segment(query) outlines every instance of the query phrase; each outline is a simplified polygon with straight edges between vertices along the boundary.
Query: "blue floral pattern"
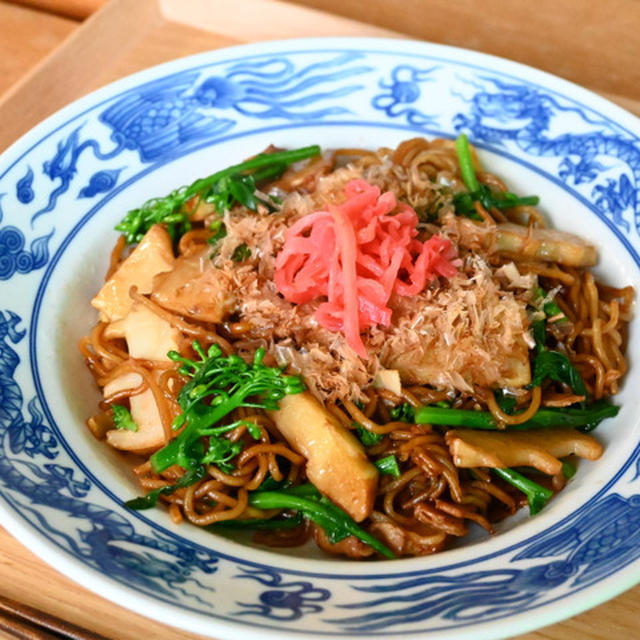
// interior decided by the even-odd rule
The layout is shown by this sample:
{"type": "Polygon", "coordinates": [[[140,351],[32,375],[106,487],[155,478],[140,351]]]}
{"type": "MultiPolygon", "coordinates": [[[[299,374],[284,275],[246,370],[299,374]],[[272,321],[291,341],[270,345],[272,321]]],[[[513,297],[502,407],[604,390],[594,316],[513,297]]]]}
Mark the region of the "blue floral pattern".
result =
{"type": "Polygon", "coordinates": [[[360,42],[326,50],[319,46],[286,53],[282,44],[232,57],[229,53],[175,63],[170,70],[156,70],[50,126],[31,149],[14,153],[0,170],[0,385],[0,498],[12,517],[25,522],[65,554],[119,582],[168,604],[218,619],[303,633],[310,629],[337,636],[397,633],[438,634],[442,631],[501,620],[559,601],[567,601],[637,561],[640,547],[640,448],[632,441],[626,461],[597,493],[557,524],[504,550],[434,570],[418,562],[412,571],[385,568],[386,573],[327,576],[301,565],[262,564],[251,557],[220,556],[214,542],[197,545],[183,529],[179,533],[124,508],[72,454],[68,432],[60,429],[46,391],[40,386],[36,340],[43,308],[40,302],[73,238],[118,192],[183,157],[209,147],[224,154],[226,141],[269,131],[277,144],[279,132],[335,127],[349,143],[351,131],[395,130],[399,139],[426,133],[452,137],[465,130],[477,145],[538,171],[605,223],[636,267],[640,267],[640,142],[637,128],[627,128],[539,80],[539,84],[521,81],[519,73],[479,67],[399,43],[372,51],[360,42]],[[219,585],[240,587],[228,595],[219,585]]]}
{"type": "Polygon", "coordinates": [[[91,176],[87,185],[81,189],[78,195],[79,198],[90,198],[94,197],[98,194],[107,192],[114,188],[117,183],[122,168],[97,171],[91,176]]]}
{"type": "Polygon", "coordinates": [[[102,151],[98,142],[93,139],[88,139],[81,142],[81,136],[82,124],[71,132],[65,139],[58,142],[56,151],[51,158],[43,163],[43,173],[52,181],[58,181],[57,185],[49,194],[47,203],[31,216],[31,226],[41,216],[54,210],[59,197],[68,191],[70,184],[77,172],[79,159],[86,149],[91,149],[98,160],[108,160],[118,155],[122,150],[124,145],[120,142],[110,151],[106,153],[102,151]]]}
{"type": "Polygon", "coordinates": [[[262,590],[259,596],[259,603],[248,603],[238,602],[237,604],[242,607],[236,614],[240,616],[251,615],[263,617],[273,620],[287,621],[296,620],[310,613],[319,613],[323,611],[323,607],[320,603],[329,600],[331,593],[328,589],[314,587],[312,583],[307,581],[285,581],[282,576],[273,570],[269,571],[261,569],[249,569],[241,568],[242,573],[234,577],[241,579],[246,578],[254,580],[264,586],[273,588],[266,590],[262,590]]]}
{"type": "Polygon", "coordinates": [[[431,575],[374,586],[354,586],[360,592],[376,594],[376,598],[342,606],[346,609],[365,610],[356,615],[330,620],[346,630],[362,632],[378,631],[392,626],[397,628],[438,615],[448,620],[457,621],[491,619],[541,602],[553,594],[555,589],[570,582],[572,586],[585,586],[603,579],[620,568],[620,563],[629,563],[640,557],[640,494],[625,498],[614,492],[587,506],[586,510],[572,517],[564,526],[549,532],[537,539],[514,557],[513,562],[524,559],[551,558],[548,562],[522,569],[508,569],[467,573],[461,576],[431,575]]]}
{"type": "Polygon", "coordinates": [[[438,117],[434,115],[429,115],[411,105],[418,103],[422,97],[421,83],[434,81],[432,74],[437,70],[437,66],[421,70],[408,65],[399,65],[392,70],[390,81],[380,80],[379,87],[386,90],[372,99],[372,106],[377,109],[381,109],[391,118],[404,117],[408,123],[417,127],[435,126],[438,122],[438,117]]]}
{"type": "MultiPolygon", "coordinates": [[[[43,267],[49,261],[49,251],[48,244],[55,230],[51,230],[48,234],[35,238],[31,243],[29,249],[25,249],[25,237],[21,230],[12,225],[0,226],[0,281],[9,279],[16,273],[25,274],[43,267]]],[[[2,199],[7,194],[0,194],[0,225],[3,219],[2,199]]]]}
{"type": "Polygon", "coordinates": [[[410,624],[438,616],[454,622],[466,622],[518,611],[538,601],[547,592],[564,583],[571,574],[572,567],[562,562],[552,562],[547,564],[522,570],[512,569],[472,572],[459,576],[426,576],[369,587],[354,587],[359,591],[376,594],[375,598],[352,605],[341,605],[346,609],[365,609],[361,614],[329,620],[349,632],[372,632],[390,628],[398,629],[410,624]]]}
{"type": "Polygon", "coordinates": [[[29,165],[23,177],[18,180],[16,184],[16,197],[21,204],[28,204],[33,200],[35,196],[32,186],[34,176],[34,172],[29,165]]]}

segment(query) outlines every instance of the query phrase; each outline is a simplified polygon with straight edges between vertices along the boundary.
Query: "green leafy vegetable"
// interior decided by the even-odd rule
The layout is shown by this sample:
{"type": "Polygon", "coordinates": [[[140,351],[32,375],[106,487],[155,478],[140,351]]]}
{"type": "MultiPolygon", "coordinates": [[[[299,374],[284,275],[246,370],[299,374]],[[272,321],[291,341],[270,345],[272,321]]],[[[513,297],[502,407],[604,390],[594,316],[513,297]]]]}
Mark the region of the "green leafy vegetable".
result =
{"type": "Polygon", "coordinates": [[[582,378],[577,370],[571,362],[566,354],[557,351],[545,350],[536,355],[531,385],[535,386],[539,386],[546,378],[569,385],[577,395],[586,397],[588,394],[586,386],[582,378]]]}
{"type": "Polygon", "coordinates": [[[163,198],[153,198],[144,203],[141,207],[132,210],[115,226],[115,230],[120,231],[124,234],[127,244],[131,244],[139,242],[154,224],[163,223],[174,244],[178,242],[179,238],[192,228],[189,218],[189,214],[184,209],[184,204],[191,198],[184,196],[187,190],[183,187],[173,191],[163,198]]]}
{"type": "Polygon", "coordinates": [[[291,484],[287,479],[283,479],[279,481],[274,480],[274,479],[269,472],[258,488],[258,490],[279,490],[285,488],[289,488],[291,484]]]}
{"type": "Polygon", "coordinates": [[[115,404],[111,406],[113,416],[114,426],[118,429],[126,430],[134,432],[138,432],[138,426],[132,417],[128,409],[121,405],[115,404]]]}
{"type": "Polygon", "coordinates": [[[534,515],[541,511],[548,501],[553,495],[553,491],[540,485],[514,470],[507,468],[503,469],[497,468],[492,468],[493,472],[507,482],[521,491],[526,494],[529,506],[530,514],[534,515]]]}
{"type": "Polygon", "coordinates": [[[210,464],[218,466],[223,471],[228,473],[234,469],[234,465],[229,462],[240,453],[243,447],[243,442],[232,442],[225,438],[210,437],[208,448],[201,462],[206,465],[210,464]]]}
{"type": "Polygon", "coordinates": [[[279,402],[285,395],[302,392],[305,388],[301,376],[286,376],[281,368],[264,366],[264,349],[257,349],[253,363],[248,364],[237,355],[223,356],[219,345],[212,345],[206,354],[198,342],[194,340],[193,347],[200,359],[193,360],[182,356],[173,350],[167,356],[174,361],[182,363],[179,369],[180,373],[191,378],[180,390],[177,399],[182,412],[174,421],[173,429],[184,428],[180,434],[167,445],[151,456],[152,469],[158,474],[175,463],[185,469],[191,469],[200,464],[203,457],[221,455],[224,462],[228,462],[228,454],[219,449],[205,453],[198,445],[202,436],[217,437],[223,429],[227,431],[237,427],[238,423],[212,429],[221,419],[240,406],[276,410],[279,402]]]}
{"type": "Polygon", "coordinates": [[[257,424],[243,420],[239,420],[232,423],[213,428],[203,430],[202,433],[203,436],[217,437],[223,434],[233,430],[241,426],[245,426],[252,437],[257,440],[261,437],[260,428],[257,424]]]}
{"type": "Polygon", "coordinates": [[[295,528],[299,526],[303,523],[303,515],[298,511],[295,515],[288,517],[276,517],[268,519],[240,519],[222,521],[206,526],[206,530],[233,529],[264,530],[286,530],[295,528]]]}
{"type": "Polygon", "coordinates": [[[231,257],[232,260],[236,262],[242,262],[248,259],[252,254],[251,250],[248,247],[246,243],[242,243],[236,247],[231,257]]]}
{"type": "Polygon", "coordinates": [[[254,176],[237,174],[221,178],[211,189],[205,197],[206,202],[213,204],[218,212],[223,212],[231,209],[235,202],[237,202],[250,209],[256,211],[258,202],[254,194],[256,187],[254,176]]]}
{"type": "Polygon", "coordinates": [[[222,213],[238,202],[253,210],[257,208],[258,201],[255,196],[256,184],[264,180],[277,178],[293,163],[312,157],[320,153],[320,147],[315,145],[298,149],[258,155],[242,163],[232,166],[200,179],[190,185],[175,190],[165,197],[150,199],[139,208],[130,211],[114,229],[122,232],[129,244],[139,242],[153,224],[163,223],[174,243],[192,227],[189,218],[190,213],[185,208],[186,203],[195,196],[207,202],[212,203],[218,212],[222,213]]]}
{"type": "MultiPolygon", "coordinates": [[[[538,428],[561,427],[568,427],[579,428],[583,431],[590,431],[596,428],[603,419],[616,416],[620,408],[610,404],[603,399],[585,408],[565,408],[561,409],[547,408],[540,409],[530,420],[518,425],[509,425],[508,430],[524,430],[538,428]]],[[[425,406],[416,409],[415,422],[419,424],[432,424],[490,430],[498,430],[498,425],[490,412],[425,406]]]]}
{"type": "Polygon", "coordinates": [[[289,164],[280,162],[276,162],[271,166],[251,174],[236,174],[225,177],[215,184],[205,196],[206,202],[213,204],[218,212],[223,212],[230,209],[236,202],[255,212],[259,204],[264,205],[269,212],[273,212],[280,201],[276,196],[257,194],[257,184],[268,179],[276,179],[285,171],[289,164]]]}
{"type": "Polygon", "coordinates": [[[539,198],[535,196],[519,197],[515,194],[510,192],[494,192],[486,185],[479,183],[476,176],[468,140],[466,134],[460,134],[456,140],[456,147],[462,178],[469,192],[458,193],[454,197],[453,202],[456,213],[475,219],[481,219],[475,209],[474,202],[479,201],[488,212],[494,207],[501,210],[527,205],[534,206],[539,203],[539,198]]]}
{"type": "Polygon", "coordinates": [[[577,470],[575,466],[567,461],[562,461],[562,472],[565,478],[568,479],[572,478],[576,474],[577,470]]]}
{"type": "Polygon", "coordinates": [[[188,471],[174,484],[156,489],[150,492],[145,496],[136,498],[129,501],[125,502],[125,506],[134,510],[143,510],[155,507],[160,496],[164,496],[169,495],[181,488],[187,487],[201,480],[207,475],[205,466],[200,466],[188,471]]]}
{"type": "Polygon", "coordinates": [[[538,386],[547,378],[570,386],[577,395],[588,397],[588,392],[585,384],[579,372],[571,362],[566,354],[558,351],[546,349],[546,333],[544,320],[540,320],[531,324],[535,341],[537,354],[535,359],[531,385],[538,386]]]}
{"type": "Polygon", "coordinates": [[[256,491],[249,494],[249,504],[257,508],[266,509],[288,509],[300,512],[306,517],[321,527],[327,535],[331,543],[335,543],[351,535],[355,536],[389,559],[395,557],[391,550],[376,538],[358,525],[348,514],[321,495],[313,485],[300,485],[302,486],[278,491],[256,491]]]}
{"type": "Polygon", "coordinates": [[[412,424],[415,423],[415,410],[410,404],[406,403],[402,403],[391,408],[390,415],[393,420],[404,422],[412,424]]]}
{"type": "Polygon", "coordinates": [[[357,423],[353,423],[357,425],[356,430],[358,437],[362,443],[365,447],[369,447],[373,446],[377,444],[385,437],[381,434],[377,434],[366,429],[361,425],[357,423]]]}
{"type": "Polygon", "coordinates": [[[392,454],[376,461],[374,464],[378,470],[382,475],[391,475],[397,478],[400,477],[401,474],[396,456],[392,454]]]}

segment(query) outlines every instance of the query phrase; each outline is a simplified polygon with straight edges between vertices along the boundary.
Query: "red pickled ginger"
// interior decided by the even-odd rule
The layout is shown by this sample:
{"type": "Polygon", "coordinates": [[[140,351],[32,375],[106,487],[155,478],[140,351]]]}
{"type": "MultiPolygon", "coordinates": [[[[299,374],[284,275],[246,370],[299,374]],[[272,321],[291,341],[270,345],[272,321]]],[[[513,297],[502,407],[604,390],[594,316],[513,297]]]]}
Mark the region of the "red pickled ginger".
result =
{"type": "Polygon", "coordinates": [[[436,276],[451,277],[457,272],[456,250],[447,239],[435,234],[424,243],[417,239],[418,215],[409,205],[398,201],[392,192],[381,193],[379,188],[357,178],[345,186],[345,202],[339,205],[330,205],[326,211],[318,211],[305,216],[286,230],[284,247],[277,256],[274,281],[281,294],[291,303],[302,304],[321,297],[327,298],[318,307],[315,316],[318,323],[329,330],[342,332],[349,346],[361,357],[368,358],[360,335],[360,331],[378,324],[389,327],[392,311],[387,305],[392,293],[404,296],[417,296],[436,276]]]}

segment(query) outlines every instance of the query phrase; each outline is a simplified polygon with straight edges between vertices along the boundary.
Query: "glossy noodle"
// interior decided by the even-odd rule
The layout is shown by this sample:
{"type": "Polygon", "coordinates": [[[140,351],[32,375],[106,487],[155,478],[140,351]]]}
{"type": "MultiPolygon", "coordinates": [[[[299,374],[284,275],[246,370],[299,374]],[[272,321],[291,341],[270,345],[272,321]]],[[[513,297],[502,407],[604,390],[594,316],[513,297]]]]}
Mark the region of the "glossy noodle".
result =
{"type": "Polygon", "coordinates": [[[633,287],[615,288],[597,281],[590,270],[597,258],[595,247],[575,236],[548,228],[534,197],[511,194],[504,180],[480,167],[474,151],[462,136],[458,141],[411,139],[394,149],[280,150],[275,148],[130,213],[118,227],[124,232],[113,249],[105,285],[93,301],[101,320],[79,345],[104,399],[87,423],[93,435],[125,453],[146,497],[127,503],[132,509],[164,504],[172,520],[222,531],[230,527],[252,530],[256,544],[291,547],[313,540],[324,551],[353,558],[396,557],[432,554],[477,526],[492,534],[496,523],[526,505],[535,514],[573,475],[578,457],[596,461],[603,448],[589,431],[618,410],[611,402],[628,371],[625,350],[634,297],[633,287]]]}

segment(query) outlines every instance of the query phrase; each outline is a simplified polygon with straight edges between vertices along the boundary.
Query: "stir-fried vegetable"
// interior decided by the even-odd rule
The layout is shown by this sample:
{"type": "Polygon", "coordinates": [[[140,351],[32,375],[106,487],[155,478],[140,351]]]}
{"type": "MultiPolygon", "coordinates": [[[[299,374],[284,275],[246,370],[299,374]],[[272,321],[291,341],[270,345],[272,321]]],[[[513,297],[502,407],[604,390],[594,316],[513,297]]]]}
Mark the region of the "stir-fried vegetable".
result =
{"type": "Polygon", "coordinates": [[[138,432],[138,426],[133,419],[129,410],[125,406],[115,404],[111,406],[114,424],[115,428],[134,432],[138,432]]]}
{"type": "Polygon", "coordinates": [[[130,211],[114,229],[123,232],[128,244],[139,242],[153,224],[161,223],[165,225],[174,243],[191,228],[190,215],[185,206],[188,201],[197,196],[200,201],[211,203],[220,214],[229,209],[237,202],[255,211],[259,202],[255,194],[257,184],[264,180],[275,179],[294,163],[320,154],[320,147],[315,145],[298,149],[258,155],[242,163],[224,169],[204,178],[197,180],[189,186],[176,189],[165,197],[150,199],[139,208],[130,211]]]}
{"type": "Polygon", "coordinates": [[[249,504],[259,509],[289,509],[301,512],[306,517],[321,527],[325,532],[331,543],[335,543],[347,537],[352,535],[358,538],[386,557],[392,559],[396,557],[388,547],[358,525],[348,514],[321,495],[313,485],[309,484],[275,491],[257,491],[249,494],[249,504]]]}
{"type": "Polygon", "coordinates": [[[391,475],[397,478],[400,477],[401,474],[396,456],[392,454],[376,461],[374,464],[378,470],[382,475],[391,475]]]}
{"type": "Polygon", "coordinates": [[[231,431],[240,426],[246,426],[251,436],[256,440],[260,438],[260,430],[258,426],[253,423],[242,421],[238,421],[228,425],[204,431],[201,434],[209,436],[207,451],[201,461],[202,464],[211,464],[217,466],[223,471],[229,473],[233,470],[234,466],[230,461],[242,451],[243,445],[242,441],[232,442],[229,439],[218,437],[224,433],[231,431]]]}
{"type": "Polygon", "coordinates": [[[210,228],[212,235],[208,238],[207,242],[212,245],[215,245],[221,240],[227,236],[227,230],[225,225],[222,220],[223,219],[218,218],[211,223],[210,228]]]}
{"type": "Polygon", "coordinates": [[[205,527],[210,530],[229,529],[264,530],[284,530],[296,528],[303,523],[303,516],[301,511],[290,517],[277,517],[266,519],[259,518],[226,520],[214,523],[205,527]]]}
{"type": "MultiPolygon", "coordinates": [[[[619,411],[619,407],[610,404],[605,400],[600,400],[585,408],[565,408],[561,409],[549,408],[540,409],[531,419],[521,424],[508,426],[508,430],[523,430],[537,428],[566,427],[579,428],[583,431],[590,431],[596,428],[600,422],[606,418],[615,417],[619,411]]],[[[491,413],[487,411],[464,410],[429,406],[425,406],[415,409],[415,424],[432,424],[490,430],[495,430],[499,428],[497,422],[491,413]]]]}
{"type": "Polygon", "coordinates": [[[373,446],[377,444],[385,437],[381,434],[377,434],[364,428],[362,425],[355,423],[357,424],[356,431],[357,435],[359,439],[365,447],[373,446]]]}
{"type": "MultiPolygon", "coordinates": [[[[151,456],[152,469],[159,474],[174,463],[185,469],[192,469],[205,459],[213,462],[216,454],[223,462],[229,462],[228,451],[217,450],[213,451],[211,441],[221,435],[221,429],[212,427],[232,411],[240,407],[251,407],[277,411],[279,401],[287,394],[299,393],[305,389],[301,377],[284,375],[282,369],[263,365],[264,349],[257,349],[253,363],[249,364],[236,355],[223,356],[220,346],[213,344],[206,354],[198,342],[194,341],[193,348],[200,357],[200,361],[184,358],[174,351],[167,354],[171,359],[182,363],[179,372],[191,378],[178,393],[178,403],[183,411],[174,422],[173,429],[185,428],[174,440],[151,456]],[[209,436],[209,451],[205,454],[200,438],[209,436]]],[[[221,428],[228,431],[235,426],[226,425],[221,428]]]]}
{"type": "Polygon", "coordinates": [[[445,439],[455,464],[459,468],[493,467],[500,468],[516,468],[520,466],[532,467],[548,475],[558,475],[562,470],[562,458],[573,455],[590,460],[596,460],[602,455],[603,449],[602,445],[590,435],[574,429],[561,429],[547,429],[487,431],[472,429],[451,429],[446,432],[445,439]]]}
{"type": "MultiPolygon", "coordinates": [[[[546,378],[569,385],[577,395],[588,397],[588,392],[585,384],[580,374],[566,354],[555,350],[551,350],[546,347],[546,320],[538,320],[532,324],[532,330],[536,345],[537,354],[535,360],[531,384],[538,387],[546,378]]],[[[549,309],[555,313],[557,305],[549,309]]]]}
{"type": "Polygon", "coordinates": [[[547,261],[575,267],[586,267],[595,265],[597,261],[597,252],[594,246],[577,236],[573,234],[553,229],[530,227],[509,223],[496,224],[494,240],[490,250],[518,254],[523,258],[529,258],[547,261]]]}
{"type": "Polygon", "coordinates": [[[479,183],[476,176],[468,140],[466,134],[460,134],[456,140],[456,149],[458,156],[462,178],[469,192],[458,193],[454,197],[454,205],[456,213],[476,219],[480,218],[475,209],[474,202],[479,201],[487,211],[496,208],[502,210],[525,205],[536,206],[539,202],[539,198],[535,196],[520,197],[511,192],[494,192],[486,185],[479,183]]]}
{"type": "Polygon", "coordinates": [[[509,469],[493,468],[493,472],[501,478],[524,493],[526,494],[529,505],[530,514],[535,515],[542,509],[553,495],[553,491],[538,484],[513,469],[509,469]]]}
{"type": "Polygon", "coordinates": [[[370,515],[376,495],[378,472],[367,456],[362,446],[350,431],[346,429],[334,415],[309,392],[286,396],[281,400],[279,410],[269,414],[279,432],[286,440],[291,448],[306,458],[305,470],[307,478],[325,495],[344,510],[358,522],[370,515]]]}
{"type": "Polygon", "coordinates": [[[584,381],[577,370],[573,365],[566,354],[556,351],[545,349],[538,354],[535,361],[534,370],[532,378],[532,386],[539,386],[546,378],[569,385],[577,395],[586,397],[588,394],[584,381]]]}
{"type": "Polygon", "coordinates": [[[576,467],[572,464],[566,461],[563,461],[562,466],[562,472],[565,478],[569,479],[573,477],[577,471],[576,467]]]}
{"type": "Polygon", "coordinates": [[[415,423],[415,410],[410,404],[406,403],[402,403],[397,405],[390,410],[390,415],[393,420],[410,423],[415,423]]]}

